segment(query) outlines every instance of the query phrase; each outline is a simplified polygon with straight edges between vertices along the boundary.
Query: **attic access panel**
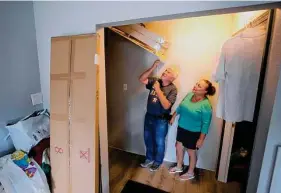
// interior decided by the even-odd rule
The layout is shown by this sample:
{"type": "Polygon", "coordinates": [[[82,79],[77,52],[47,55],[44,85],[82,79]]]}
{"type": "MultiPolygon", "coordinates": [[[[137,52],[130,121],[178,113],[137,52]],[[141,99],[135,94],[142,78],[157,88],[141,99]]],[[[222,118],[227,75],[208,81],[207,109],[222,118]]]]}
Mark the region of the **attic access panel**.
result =
{"type": "Polygon", "coordinates": [[[160,60],[164,61],[166,58],[166,52],[169,46],[169,43],[162,37],[161,36],[146,29],[144,25],[139,24],[136,24],[132,25],[126,25],[113,27],[109,27],[109,29],[122,36],[132,42],[148,51],[157,56],[160,60]]]}

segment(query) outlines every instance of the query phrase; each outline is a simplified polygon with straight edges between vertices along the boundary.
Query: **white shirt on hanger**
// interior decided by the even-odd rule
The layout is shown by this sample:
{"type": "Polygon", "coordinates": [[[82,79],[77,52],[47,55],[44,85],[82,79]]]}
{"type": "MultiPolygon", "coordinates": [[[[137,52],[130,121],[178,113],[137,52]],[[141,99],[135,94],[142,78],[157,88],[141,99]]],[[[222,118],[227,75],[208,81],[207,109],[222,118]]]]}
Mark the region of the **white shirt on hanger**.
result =
{"type": "Polygon", "coordinates": [[[218,117],[230,122],[253,121],[253,117],[258,87],[259,78],[264,46],[265,45],[266,29],[264,25],[252,28],[249,28],[232,38],[226,41],[222,47],[220,57],[213,75],[214,80],[219,83],[219,96],[216,114],[218,117]]]}

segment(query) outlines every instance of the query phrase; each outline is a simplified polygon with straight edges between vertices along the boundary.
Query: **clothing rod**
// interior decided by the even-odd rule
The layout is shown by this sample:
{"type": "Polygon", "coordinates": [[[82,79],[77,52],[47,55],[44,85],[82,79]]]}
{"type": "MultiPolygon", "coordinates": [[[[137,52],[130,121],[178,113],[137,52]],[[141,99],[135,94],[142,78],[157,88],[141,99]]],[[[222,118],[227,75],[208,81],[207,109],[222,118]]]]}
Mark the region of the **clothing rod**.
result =
{"type": "Polygon", "coordinates": [[[255,27],[263,23],[264,22],[268,21],[270,11],[269,10],[265,12],[256,18],[252,21],[250,22],[244,27],[233,34],[232,36],[236,36],[239,33],[245,30],[249,27],[255,27]]]}

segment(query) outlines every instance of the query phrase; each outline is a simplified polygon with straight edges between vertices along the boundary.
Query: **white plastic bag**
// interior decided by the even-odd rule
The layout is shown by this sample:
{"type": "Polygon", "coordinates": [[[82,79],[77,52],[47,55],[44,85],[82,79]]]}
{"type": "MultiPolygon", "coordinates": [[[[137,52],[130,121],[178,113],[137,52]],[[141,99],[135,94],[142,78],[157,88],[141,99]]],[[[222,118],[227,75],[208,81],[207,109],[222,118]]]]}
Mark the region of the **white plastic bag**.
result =
{"type": "MultiPolygon", "coordinates": [[[[4,183],[7,187],[7,184],[9,184],[9,178],[3,178],[1,175],[0,173],[0,183],[1,184],[0,187],[0,193],[7,193],[12,192],[14,191],[13,187],[8,187],[5,189],[3,185],[4,183]]],[[[4,166],[11,157],[11,154],[4,156],[0,158],[0,171],[1,174],[1,169],[2,170],[4,166]]]]}
{"type": "Polygon", "coordinates": [[[2,185],[7,193],[50,193],[50,190],[48,186],[46,178],[44,173],[38,164],[33,160],[32,160],[35,164],[37,168],[37,170],[35,174],[32,178],[29,178],[22,169],[15,164],[13,162],[10,158],[7,161],[0,170],[0,181],[2,185]]]}
{"type": "Polygon", "coordinates": [[[0,193],[7,193],[1,183],[0,184],[0,193]]]}
{"type": "Polygon", "coordinates": [[[48,110],[46,110],[35,116],[30,115],[22,119],[15,124],[7,126],[5,127],[8,129],[10,137],[11,137],[16,150],[21,150],[28,153],[32,147],[38,144],[42,139],[47,138],[50,136],[50,126],[49,115],[47,111],[48,110]]]}
{"type": "Polygon", "coordinates": [[[29,178],[32,182],[34,189],[34,193],[50,193],[50,191],[46,176],[44,172],[35,160],[31,159],[32,163],[33,161],[36,167],[37,167],[37,171],[35,175],[33,176],[35,177],[29,178]]]}
{"type": "Polygon", "coordinates": [[[11,154],[7,154],[9,155],[6,155],[0,158],[0,170],[1,170],[8,160],[11,159],[11,154]]]}
{"type": "MultiPolygon", "coordinates": [[[[1,157],[14,152],[15,150],[12,139],[9,137],[9,133],[8,129],[5,128],[5,126],[0,127],[0,137],[1,135],[0,140],[0,157],[1,157]]],[[[1,193],[1,190],[0,192],[1,193]]]]}

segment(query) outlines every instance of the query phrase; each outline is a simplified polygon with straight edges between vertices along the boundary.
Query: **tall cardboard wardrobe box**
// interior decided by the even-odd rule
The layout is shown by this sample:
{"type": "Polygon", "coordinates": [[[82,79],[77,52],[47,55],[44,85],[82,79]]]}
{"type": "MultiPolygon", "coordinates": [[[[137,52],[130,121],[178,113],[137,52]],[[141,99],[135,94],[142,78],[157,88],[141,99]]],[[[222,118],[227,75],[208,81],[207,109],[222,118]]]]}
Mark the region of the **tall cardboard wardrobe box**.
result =
{"type": "Polygon", "coordinates": [[[52,38],[51,43],[51,72],[50,76],[51,82],[50,88],[51,136],[51,161],[53,184],[53,193],[91,193],[98,192],[98,165],[97,161],[98,151],[98,133],[96,117],[97,99],[97,88],[96,84],[97,72],[97,66],[94,60],[96,52],[97,42],[97,36],[93,34],[89,35],[58,37],[52,38]]]}

